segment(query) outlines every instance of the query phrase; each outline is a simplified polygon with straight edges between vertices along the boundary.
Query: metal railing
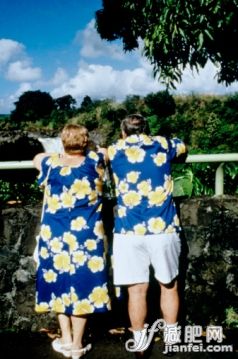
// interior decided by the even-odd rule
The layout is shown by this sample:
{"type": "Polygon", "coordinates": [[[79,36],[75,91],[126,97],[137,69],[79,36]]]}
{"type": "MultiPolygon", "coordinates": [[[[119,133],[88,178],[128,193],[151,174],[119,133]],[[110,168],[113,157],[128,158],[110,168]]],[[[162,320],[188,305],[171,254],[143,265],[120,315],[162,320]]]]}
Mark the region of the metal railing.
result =
{"type": "MultiPolygon", "coordinates": [[[[188,155],[188,156],[185,162],[188,163],[210,163],[215,162],[219,164],[216,170],[215,177],[215,195],[224,195],[224,171],[223,167],[225,162],[238,162],[238,153],[228,153],[226,154],[204,154],[188,155]]],[[[29,169],[35,168],[32,161],[6,161],[0,163],[0,170],[29,169]]]]}

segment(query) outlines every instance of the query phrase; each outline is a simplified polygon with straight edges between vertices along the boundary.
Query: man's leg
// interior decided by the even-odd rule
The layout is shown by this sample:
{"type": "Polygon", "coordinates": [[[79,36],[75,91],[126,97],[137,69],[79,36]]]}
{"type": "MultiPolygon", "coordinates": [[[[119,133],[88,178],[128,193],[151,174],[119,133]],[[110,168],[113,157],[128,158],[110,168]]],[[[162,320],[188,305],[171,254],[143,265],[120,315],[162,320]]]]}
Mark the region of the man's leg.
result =
{"type": "Polygon", "coordinates": [[[139,284],[129,285],[128,288],[129,299],[128,300],[128,309],[131,326],[132,330],[136,331],[141,330],[145,327],[144,326],[147,314],[147,297],[148,283],[141,283],[139,284]]]}
{"type": "Polygon", "coordinates": [[[166,322],[168,324],[174,324],[176,323],[178,318],[179,302],[179,296],[178,291],[177,280],[173,280],[170,284],[163,284],[159,282],[161,290],[161,292],[160,305],[163,318],[166,322]]]}

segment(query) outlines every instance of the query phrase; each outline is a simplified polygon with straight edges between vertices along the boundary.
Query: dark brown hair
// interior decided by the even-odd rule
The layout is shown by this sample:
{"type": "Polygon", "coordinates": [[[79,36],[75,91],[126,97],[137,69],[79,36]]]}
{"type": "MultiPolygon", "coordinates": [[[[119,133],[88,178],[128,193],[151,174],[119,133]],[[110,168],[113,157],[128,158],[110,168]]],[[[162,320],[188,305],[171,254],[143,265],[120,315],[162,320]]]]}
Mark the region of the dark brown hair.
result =
{"type": "Polygon", "coordinates": [[[121,125],[121,130],[128,136],[135,134],[140,134],[149,132],[148,131],[148,126],[147,121],[142,115],[138,114],[130,114],[132,115],[128,115],[125,119],[122,120],[121,125]]]}

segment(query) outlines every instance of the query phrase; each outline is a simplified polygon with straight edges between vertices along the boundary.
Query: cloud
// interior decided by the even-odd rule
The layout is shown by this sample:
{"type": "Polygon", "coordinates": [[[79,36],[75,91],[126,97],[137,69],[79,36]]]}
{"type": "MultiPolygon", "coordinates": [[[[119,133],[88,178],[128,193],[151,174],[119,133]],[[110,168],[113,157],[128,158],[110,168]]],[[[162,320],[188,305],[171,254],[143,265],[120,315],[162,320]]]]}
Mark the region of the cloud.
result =
{"type": "Polygon", "coordinates": [[[68,75],[67,73],[63,68],[59,67],[56,71],[53,77],[50,81],[51,84],[55,86],[59,86],[60,85],[68,80],[68,75]]]}
{"type": "Polygon", "coordinates": [[[11,81],[17,81],[21,82],[26,81],[33,81],[37,80],[41,78],[41,69],[38,67],[32,67],[29,60],[20,60],[9,64],[9,66],[6,74],[6,78],[11,81]]]}
{"type": "Polygon", "coordinates": [[[4,65],[6,64],[14,58],[15,56],[23,53],[25,48],[24,45],[16,41],[9,39],[0,39],[0,65],[4,65]]]}
{"type": "Polygon", "coordinates": [[[184,94],[188,94],[192,92],[196,93],[211,94],[224,94],[233,92],[238,91],[238,82],[235,82],[227,87],[223,84],[218,84],[216,74],[218,70],[209,60],[204,68],[199,70],[199,72],[193,72],[187,67],[183,73],[182,82],[177,85],[176,93],[184,94]]]}
{"type": "Polygon", "coordinates": [[[4,98],[0,98],[0,113],[8,113],[13,110],[14,106],[14,101],[15,103],[24,92],[32,90],[32,86],[31,83],[29,83],[25,82],[27,83],[22,83],[14,93],[4,98]]]}
{"type": "Polygon", "coordinates": [[[80,51],[80,55],[86,58],[90,58],[107,57],[119,60],[123,59],[124,55],[122,49],[122,47],[116,44],[109,43],[101,39],[95,28],[95,20],[91,20],[83,31],[79,31],[76,36],[75,42],[81,44],[82,46],[80,51]]]}
{"type": "Polygon", "coordinates": [[[150,92],[155,92],[161,89],[159,85],[152,77],[144,67],[138,67],[132,70],[127,69],[123,70],[117,70],[108,65],[87,64],[81,61],[77,74],[60,86],[55,88],[51,93],[53,97],[58,97],[67,94],[71,94],[76,100],[81,101],[84,96],[88,95],[95,99],[111,98],[113,97],[120,101],[124,99],[127,95],[134,94],[143,96],[150,92]]]}

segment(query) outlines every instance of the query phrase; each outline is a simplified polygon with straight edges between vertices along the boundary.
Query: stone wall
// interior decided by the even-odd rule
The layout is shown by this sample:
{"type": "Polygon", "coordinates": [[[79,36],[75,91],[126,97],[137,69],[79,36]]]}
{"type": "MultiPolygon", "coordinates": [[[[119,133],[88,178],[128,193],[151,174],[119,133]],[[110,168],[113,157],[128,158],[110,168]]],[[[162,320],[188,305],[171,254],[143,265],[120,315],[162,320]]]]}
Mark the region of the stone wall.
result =
{"type": "MultiPolygon", "coordinates": [[[[238,255],[237,251],[238,235],[238,197],[228,196],[223,197],[195,198],[177,201],[183,228],[182,239],[182,249],[180,277],[181,307],[181,318],[188,323],[206,326],[210,324],[224,325],[225,315],[225,310],[230,307],[237,307],[238,303],[237,272],[238,255]]],[[[41,208],[41,204],[34,206],[9,206],[1,209],[0,226],[0,305],[1,309],[0,320],[0,326],[2,330],[25,330],[36,331],[43,327],[50,327],[57,325],[54,314],[38,315],[34,313],[35,285],[35,266],[32,255],[35,244],[35,237],[38,232],[41,208]]],[[[157,301],[153,292],[152,299],[157,301]]],[[[155,317],[159,314],[154,313],[155,317]]]]}

